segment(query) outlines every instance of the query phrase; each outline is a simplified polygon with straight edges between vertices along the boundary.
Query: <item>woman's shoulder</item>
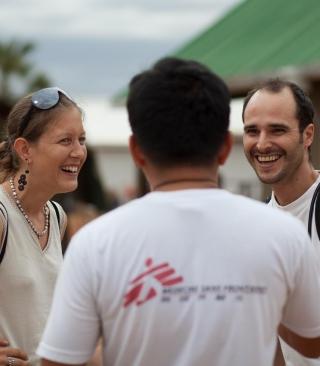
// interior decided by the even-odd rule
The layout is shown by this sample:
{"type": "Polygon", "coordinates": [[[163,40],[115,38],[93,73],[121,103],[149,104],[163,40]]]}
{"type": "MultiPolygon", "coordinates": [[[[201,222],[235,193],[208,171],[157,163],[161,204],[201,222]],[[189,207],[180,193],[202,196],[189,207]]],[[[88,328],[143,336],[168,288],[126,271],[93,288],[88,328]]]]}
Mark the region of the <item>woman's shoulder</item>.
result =
{"type": "Polygon", "coordinates": [[[67,223],[67,216],[64,210],[61,205],[58,202],[51,200],[50,199],[49,203],[53,209],[55,220],[57,220],[61,236],[62,239],[63,237],[66,229],[67,223]]]}

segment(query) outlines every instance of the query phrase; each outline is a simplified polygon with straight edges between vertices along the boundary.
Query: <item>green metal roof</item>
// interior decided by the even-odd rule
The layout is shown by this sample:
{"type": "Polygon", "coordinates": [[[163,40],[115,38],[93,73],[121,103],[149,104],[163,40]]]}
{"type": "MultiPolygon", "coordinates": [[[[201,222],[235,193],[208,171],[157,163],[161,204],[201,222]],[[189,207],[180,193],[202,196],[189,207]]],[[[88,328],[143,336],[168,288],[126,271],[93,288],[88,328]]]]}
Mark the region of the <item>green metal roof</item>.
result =
{"type": "MultiPolygon", "coordinates": [[[[187,59],[193,59],[203,63],[218,74],[228,80],[235,78],[243,78],[267,74],[284,69],[286,67],[304,67],[318,65],[320,75],[320,0],[247,0],[239,4],[213,25],[176,51],[171,55],[187,59]]],[[[113,100],[123,102],[127,95],[127,90],[122,90],[113,100]]]]}
{"type": "Polygon", "coordinates": [[[199,60],[223,77],[237,77],[258,74],[280,69],[286,66],[302,66],[320,64],[320,0],[247,0],[234,8],[223,18],[173,54],[182,58],[199,60]]]}

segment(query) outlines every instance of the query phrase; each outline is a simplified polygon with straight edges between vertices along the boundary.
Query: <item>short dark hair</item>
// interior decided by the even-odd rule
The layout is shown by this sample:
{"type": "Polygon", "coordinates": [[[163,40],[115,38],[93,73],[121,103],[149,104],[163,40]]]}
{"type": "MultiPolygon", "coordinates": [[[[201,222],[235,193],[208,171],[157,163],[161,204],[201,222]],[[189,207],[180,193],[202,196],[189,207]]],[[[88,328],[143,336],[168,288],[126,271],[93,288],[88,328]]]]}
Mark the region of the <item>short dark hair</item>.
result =
{"type": "Polygon", "coordinates": [[[247,105],[251,98],[257,91],[261,90],[265,90],[272,93],[277,93],[281,92],[284,88],[288,88],[291,92],[294,98],[296,106],[296,117],[299,122],[299,131],[302,133],[309,123],[314,123],[314,108],[312,102],[308,96],[304,92],[301,87],[294,83],[289,81],[283,80],[279,78],[270,79],[260,85],[256,88],[248,92],[247,96],[244,100],[242,112],[242,119],[244,122],[244,115],[247,105]]]}
{"type": "Polygon", "coordinates": [[[139,145],[146,155],[157,165],[193,164],[208,164],[212,162],[223,142],[229,127],[230,101],[229,91],[223,80],[203,65],[195,61],[172,58],[164,58],[157,62],[151,69],[134,76],[130,83],[127,104],[130,125],[139,145]]]}

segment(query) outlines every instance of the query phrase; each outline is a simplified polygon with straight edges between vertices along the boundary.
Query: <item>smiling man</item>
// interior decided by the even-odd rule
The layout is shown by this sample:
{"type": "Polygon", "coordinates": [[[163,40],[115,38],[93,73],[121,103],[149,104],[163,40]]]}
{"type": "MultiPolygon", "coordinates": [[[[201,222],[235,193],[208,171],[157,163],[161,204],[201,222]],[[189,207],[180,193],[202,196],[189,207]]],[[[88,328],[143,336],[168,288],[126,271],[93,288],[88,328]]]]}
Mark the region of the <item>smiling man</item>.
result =
{"type": "MultiPolygon", "coordinates": [[[[314,168],[310,160],[310,149],[314,136],[314,111],[312,103],[299,86],[293,83],[274,78],[259,87],[249,92],[244,102],[242,115],[244,124],[244,133],[243,138],[244,150],[247,158],[259,178],[263,183],[271,185],[272,193],[269,205],[291,213],[302,221],[307,228],[309,224],[309,213],[312,199],[320,182],[319,174],[314,168]]],[[[284,345],[283,349],[287,365],[320,365],[320,360],[312,360],[303,359],[284,345]]],[[[310,230],[312,241],[319,254],[320,248],[320,243],[316,228],[314,215],[311,215],[310,230]]]]}

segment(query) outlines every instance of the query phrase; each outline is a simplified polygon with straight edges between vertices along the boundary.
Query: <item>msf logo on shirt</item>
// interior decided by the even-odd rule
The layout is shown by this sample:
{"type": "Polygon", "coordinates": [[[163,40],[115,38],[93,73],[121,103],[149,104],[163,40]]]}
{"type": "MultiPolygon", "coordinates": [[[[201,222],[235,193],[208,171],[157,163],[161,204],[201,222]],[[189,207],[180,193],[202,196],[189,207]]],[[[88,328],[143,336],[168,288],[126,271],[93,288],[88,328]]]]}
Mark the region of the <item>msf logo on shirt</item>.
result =
{"type": "Polygon", "coordinates": [[[130,283],[131,289],[125,294],[124,301],[124,307],[126,307],[133,303],[139,306],[157,296],[159,287],[170,287],[182,282],[184,277],[180,276],[177,276],[175,270],[167,263],[163,263],[156,265],[153,264],[153,260],[149,257],[145,262],[146,270],[132,280],[130,283]]]}

